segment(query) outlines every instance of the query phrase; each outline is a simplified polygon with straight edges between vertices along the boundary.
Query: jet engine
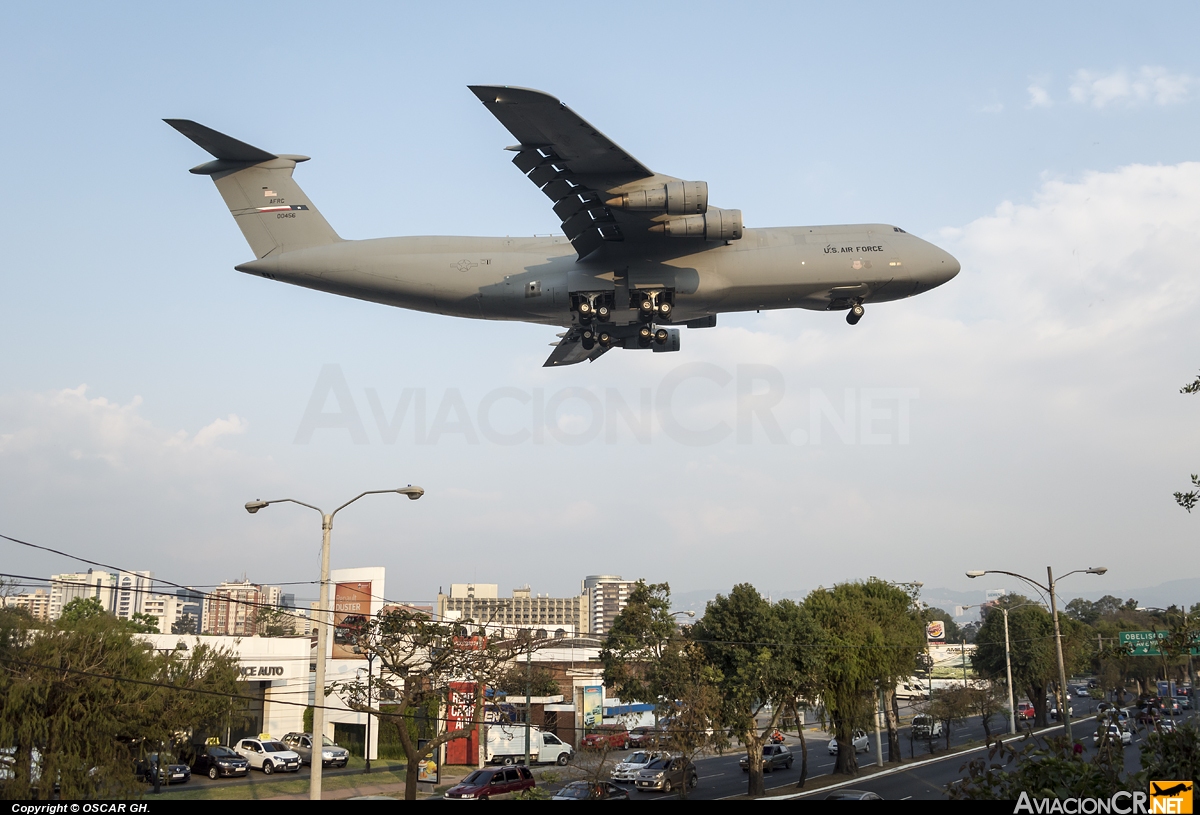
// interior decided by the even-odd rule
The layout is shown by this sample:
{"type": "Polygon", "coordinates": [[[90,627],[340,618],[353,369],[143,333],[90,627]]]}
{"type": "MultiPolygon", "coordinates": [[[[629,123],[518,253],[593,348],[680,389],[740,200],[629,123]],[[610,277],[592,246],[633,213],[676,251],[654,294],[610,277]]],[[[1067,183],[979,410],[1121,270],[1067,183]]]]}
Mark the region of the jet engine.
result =
{"type": "Polygon", "coordinates": [[[671,237],[701,237],[707,240],[739,240],[742,236],[742,210],[711,207],[703,214],[668,219],[652,226],[649,231],[664,234],[671,237]]]}
{"type": "Polygon", "coordinates": [[[665,212],[671,215],[689,215],[706,213],[708,206],[708,186],[706,182],[679,181],[668,183],[662,187],[645,190],[639,190],[615,196],[605,202],[607,206],[628,211],[648,211],[665,212]]]}

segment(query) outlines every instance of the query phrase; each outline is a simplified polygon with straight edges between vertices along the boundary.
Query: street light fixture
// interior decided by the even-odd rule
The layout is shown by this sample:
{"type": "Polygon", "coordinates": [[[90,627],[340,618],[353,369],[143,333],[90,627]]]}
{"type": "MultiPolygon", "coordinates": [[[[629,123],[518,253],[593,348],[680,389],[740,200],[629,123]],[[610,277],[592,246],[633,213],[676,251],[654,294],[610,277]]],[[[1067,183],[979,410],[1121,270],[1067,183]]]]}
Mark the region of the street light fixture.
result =
{"type": "MultiPolygon", "coordinates": [[[[1061,631],[1057,609],[1056,590],[1056,581],[1053,575],[1052,568],[1047,566],[1048,585],[1043,585],[1032,579],[1014,572],[1002,570],[975,570],[966,572],[966,576],[973,579],[988,574],[1003,574],[1020,579],[1049,594],[1055,633],[1056,652],[1059,672],[1058,708],[1068,740],[1072,740],[1071,720],[1068,702],[1064,657],[1063,656],[1061,631]]],[[[1085,569],[1075,570],[1062,575],[1059,579],[1078,573],[1102,575],[1107,572],[1107,567],[1092,567],[1085,569]]]]}
{"type": "MultiPolygon", "coordinates": [[[[1006,670],[1008,697],[1008,706],[1010,735],[1017,735],[1017,731],[1015,719],[1015,704],[1011,660],[1008,615],[1008,611],[1029,606],[1045,607],[1040,603],[1023,603],[1012,607],[1004,606],[999,606],[1003,614],[1004,626],[1006,670]]],[[[963,606],[964,610],[973,606],[963,606]]],[[[987,604],[979,604],[981,608],[987,604]]]]}
{"type": "MultiPolygon", "coordinates": [[[[253,514],[274,503],[293,503],[317,511],[322,517],[322,543],[319,600],[317,610],[317,647],[313,718],[313,741],[323,753],[324,721],[324,708],[321,696],[324,692],[328,627],[331,623],[327,614],[329,606],[329,576],[330,540],[334,517],[344,508],[368,495],[394,493],[407,496],[411,500],[419,499],[424,493],[423,488],[411,485],[395,489],[367,491],[359,494],[327,514],[317,507],[291,498],[266,501],[255,499],[244,504],[248,513],[253,514]]],[[[322,778],[323,760],[311,761],[311,767],[309,800],[320,800],[322,796],[322,778]]]]}

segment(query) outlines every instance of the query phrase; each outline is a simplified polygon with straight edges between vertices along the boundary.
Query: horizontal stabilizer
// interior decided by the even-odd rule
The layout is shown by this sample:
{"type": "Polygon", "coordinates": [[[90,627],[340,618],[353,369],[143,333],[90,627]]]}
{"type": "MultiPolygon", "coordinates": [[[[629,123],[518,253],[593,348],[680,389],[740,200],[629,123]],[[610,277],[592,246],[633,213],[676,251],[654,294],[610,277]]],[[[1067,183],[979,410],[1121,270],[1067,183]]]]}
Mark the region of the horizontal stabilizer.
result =
{"type": "Polygon", "coordinates": [[[275,155],[221,133],[191,120],[181,119],[163,119],[166,123],[191,140],[215,158],[226,161],[259,163],[272,160],[279,157],[275,155]]]}

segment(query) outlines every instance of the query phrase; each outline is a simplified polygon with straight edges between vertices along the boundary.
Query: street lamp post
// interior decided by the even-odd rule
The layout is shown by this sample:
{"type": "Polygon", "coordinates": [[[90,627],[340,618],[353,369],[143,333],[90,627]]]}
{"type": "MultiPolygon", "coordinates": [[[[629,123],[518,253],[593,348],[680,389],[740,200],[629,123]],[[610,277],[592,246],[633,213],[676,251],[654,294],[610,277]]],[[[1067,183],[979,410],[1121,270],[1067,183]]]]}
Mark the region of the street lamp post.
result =
{"type": "MultiPolygon", "coordinates": [[[[1020,579],[1041,590],[1049,593],[1055,634],[1056,653],[1059,673],[1058,704],[1060,719],[1064,724],[1064,729],[1068,740],[1073,740],[1068,702],[1065,667],[1062,646],[1061,631],[1057,609],[1056,584],[1051,567],[1047,566],[1048,585],[1043,585],[1023,575],[1003,570],[989,570],[967,571],[967,578],[976,578],[988,574],[1003,574],[1020,579]]],[[[1093,567],[1069,572],[1058,579],[1062,579],[1076,573],[1084,573],[1102,575],[1107,571],[1107,567],[1093,567]]]]}
{"type": "Polygon", "coordinates": [[[1015,704],[1012,674],[1011,656],[1009,632],[1008,611],[1028,606],[1043,606],[1039,603],[1025,603],[1013,607],[1001,606],[1004,624],[1006,672],[1008,699],[1008,707],[1010,735],[1017,735],[1015,716],[1015,704]]]}
{"type": "MultiPolygon", "coordinates": [[[[330,537],[334,518],[338,512],[366,495],[393,493],[404,495],[411,500],[419,499],[424,493],[423,488],[410,485],[396,489],[366,491],[337,507],[333,512],[326,514],[320,508],[294,499],[256,500],[245,503],[245,508],[251,515],[274,503],[294,503],[317,511],[322,517],[321,571],[317,612],[317,644],[313,720],[313,743],[319,746],[323,757],[324,715],[323,697],[324,688],[328,635],[329,586],[330,537]]],[[[321,800],[323,759],[311,762],[311,767],[309,800],[321,800]]]]}
{"type": "Polygon", "coordinates": [[[366,734],[364,754],[365,760],[364,773],[368,774],[371,773],[370,741],[371,735],[371,716],[372,688],[373,662],[376,657],[375,651],[369,651],[367,655],[368,666],[367,683],[367,709],[366,734]]]}

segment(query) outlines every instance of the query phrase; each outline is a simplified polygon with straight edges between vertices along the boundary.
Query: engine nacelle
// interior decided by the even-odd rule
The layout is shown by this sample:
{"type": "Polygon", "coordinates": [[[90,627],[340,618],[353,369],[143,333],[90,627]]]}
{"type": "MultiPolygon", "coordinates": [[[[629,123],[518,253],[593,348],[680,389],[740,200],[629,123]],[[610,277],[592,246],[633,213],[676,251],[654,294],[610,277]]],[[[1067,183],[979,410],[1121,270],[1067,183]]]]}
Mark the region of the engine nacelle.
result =
{"type": "Polygon", "coordinates": [[[650,227],[650,232],[663,233],[671,237],[684,237],[703,238],[707,240],[737,240],[741,238],[743,227],[741,210],[733,209],[723,209],[712,207],[705,214],[671,218],[650,227]]]}
{"type": "Polygon", "coordinates": [[[664,187],[654,189],[634,191],[617,196],[606,201],[607,206],[630,211],[647,211],[664,212],[671,215],[685,215],[704,214],[708,209],[708,187],[706,182],[679,181],[667,183],[664,187]]]}

